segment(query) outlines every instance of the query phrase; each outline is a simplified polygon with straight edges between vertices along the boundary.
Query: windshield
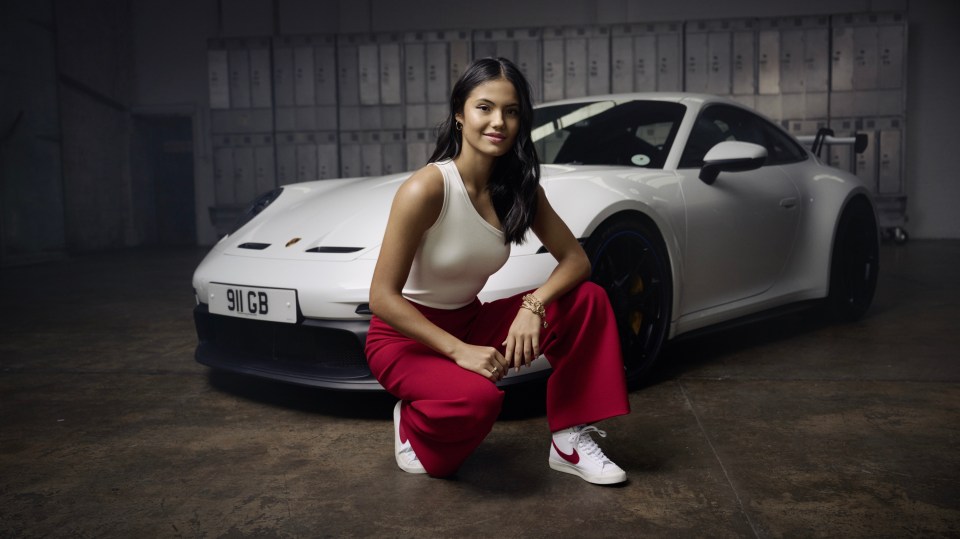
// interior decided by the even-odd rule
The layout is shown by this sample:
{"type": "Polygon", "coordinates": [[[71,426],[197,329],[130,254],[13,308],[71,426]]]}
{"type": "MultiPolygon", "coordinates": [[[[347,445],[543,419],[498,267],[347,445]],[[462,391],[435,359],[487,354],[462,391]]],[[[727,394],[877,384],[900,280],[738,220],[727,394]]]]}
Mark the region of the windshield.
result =
{"type": "Polygon", "coordinates": [[[640,100],[618,103],[611,101],[600,101],[548,106],[535,109],[534,126],[532,133],[542,163],[634,166],[648,168],[663,168],[666,159],[685,111],[685,106],[678,103],[640,100]]]}

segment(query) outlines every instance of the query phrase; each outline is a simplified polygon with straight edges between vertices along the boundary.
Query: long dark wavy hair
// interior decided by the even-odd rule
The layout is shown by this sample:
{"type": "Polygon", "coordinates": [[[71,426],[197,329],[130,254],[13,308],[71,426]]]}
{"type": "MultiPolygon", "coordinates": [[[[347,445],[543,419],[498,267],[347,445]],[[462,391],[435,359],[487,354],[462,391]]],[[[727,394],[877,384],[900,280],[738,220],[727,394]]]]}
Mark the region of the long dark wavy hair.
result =
{"type": "Polygon", "coordinates": [[[506,243],[523,244],[525,234],[532,225],[536,214],[538,188],[540,177],[539,159],[531,136],[533,109],[529,83],[514,63],[504,58],[484,58],[473,61],[454,85],[450,99],[450,108],[448,116],[437,128],[438,143],[429,161],[433,162],[458,156],[462,148],[461,132],[456,129],[456,114],[463,112],[466,100],[475,87],[490,80],[505,79],[513,84],[519,99],[519,129],[513,146],[509,152],[497,158],[487,186],[497,215],[502,225],[506,243]]]}

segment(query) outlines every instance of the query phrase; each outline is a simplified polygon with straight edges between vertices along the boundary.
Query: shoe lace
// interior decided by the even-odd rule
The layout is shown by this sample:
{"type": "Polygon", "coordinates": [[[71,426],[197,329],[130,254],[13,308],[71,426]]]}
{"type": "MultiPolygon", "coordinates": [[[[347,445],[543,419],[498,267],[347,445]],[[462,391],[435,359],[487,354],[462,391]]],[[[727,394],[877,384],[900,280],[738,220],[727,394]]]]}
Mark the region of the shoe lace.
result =
{"type": "Polygon", "coordinates": [[[590,434],[595,432],[600,436],[606,438],[606,432],[593,426],[586,426],[575,430],[572,442],[574,447],[578,447],[585,454],[605,464],[608,463],[612,464],[612,462],[603,452],[593,439],[590,434]]]}

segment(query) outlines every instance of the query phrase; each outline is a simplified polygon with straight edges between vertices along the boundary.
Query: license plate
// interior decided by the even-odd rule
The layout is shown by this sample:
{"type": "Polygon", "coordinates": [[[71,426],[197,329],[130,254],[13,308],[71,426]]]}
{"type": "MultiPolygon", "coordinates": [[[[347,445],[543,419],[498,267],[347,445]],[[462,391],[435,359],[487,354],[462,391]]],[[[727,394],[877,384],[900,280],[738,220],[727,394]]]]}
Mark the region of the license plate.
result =
{"type": "Polygon", "coordinates": [[[265,288],[211,283],[208,288],[208,299],[209,311],[215,314],[245,318],[287,323],[297,323],[297,299],[295,290],[272,288],[265,288]]]}

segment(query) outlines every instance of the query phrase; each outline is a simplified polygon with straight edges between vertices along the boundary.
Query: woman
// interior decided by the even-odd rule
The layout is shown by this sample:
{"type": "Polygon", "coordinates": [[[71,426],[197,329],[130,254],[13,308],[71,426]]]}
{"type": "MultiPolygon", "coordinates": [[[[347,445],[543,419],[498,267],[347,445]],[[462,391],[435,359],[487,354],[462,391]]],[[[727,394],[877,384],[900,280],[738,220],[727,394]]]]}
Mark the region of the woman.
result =
{"type": "Polygon", "coordinates": [[[532,110],[529,85],[515,65],[508,60],[487,58],[471,63],[452,90],[449,118],[441,125],[437,147],[429,163],[403,183],[395,196],[371,286],[370,307],[374,313],[365,347],[371,370],[381,384],[399,400],[394,411],[396,461],[402,470],[441,477],[451,475],[489,433],[500,411],[504,393],[495,385],[510,369],[528,365],[543,352],[553,367],[547,390],[547,417],[553,435],[548,462],[553,469],[574,474],[592,483],[609,484],[626,481],[626,474],[602,453],[590,433],[606,434],[586,424],[629,412],[618,338],[612,312],[603,290],[587,280],[591,264],[577,240],[552,208],[539,184],[539,163],[531,136],[532,110]],[[531,229],[559,263],[546,282],[534,291],[481,305],[476,296],[490,276],[506,262],[512,243],[520,244],[531,229]]]}

